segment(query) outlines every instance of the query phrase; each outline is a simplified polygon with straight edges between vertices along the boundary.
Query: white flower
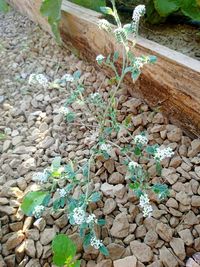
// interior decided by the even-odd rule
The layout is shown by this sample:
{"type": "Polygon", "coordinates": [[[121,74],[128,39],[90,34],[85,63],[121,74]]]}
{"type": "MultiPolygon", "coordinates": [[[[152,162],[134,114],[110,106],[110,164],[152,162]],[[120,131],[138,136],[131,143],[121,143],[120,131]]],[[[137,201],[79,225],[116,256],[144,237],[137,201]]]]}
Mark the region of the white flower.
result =
{"type": "Polygon", "coordinates": [[[29,79],[28,83],[32,85],[39,85],[37,84],[44,86],[42,87],[46,87],[48,84],[49,83],[48,80],[45,75],[41,74],[31,74],[29,78],[29,79]]]}
{"type": "Polygon", "coordinates": [[[66,115],[70,113],[70,112],[69,108],[63,106],[59,109],[59,113],[62,113],[60,114],[66,115]]]}
{"type": "Polygon", "coordinates": [[[142,145],[146,145],[148,142],[148,140],[146,136],[142,135],[136,135],[134,138],[134,142],[137,144],[138,143],[142,145]]]}
{"type": "Polygon", "coordinates": [[[46,183],[48,179],[48,174],[45,170],[44,172],[38,172],[34,174],[33,175],[32,180],[40,183],[46,183]]]}
{"type": "Polygon", "coordinates": [[[111,152],[112,146],[109,144],[101,144],[100,146],[100,150],[107,152],[109,155],[111,152]]]}
{"type": "Polygon", "coordinates": [[[138,7],[137,5],[135,9],[134,9],[132,17],[133,21],[139,22],[138,21],[140,20],[140,17],[144,15],[146,10],[145,7],[145,5],[138,5],[138,7]]]}
{"type": "Polygon", "coordinates": [[[146,217],[150,217],[153,211],[152,206],[150,204],[148,196],[145,192],[144,194],[140,196],[140,200],[139,204],[140,206],[143,210],[143,216],[146,217]]]}
{"type": "Polygon", "coordinates": [[[93,222],[97,223],[97,219],[95,214],[90,214],[86,219],[86,223],[88,223],[88,224],[92,222],[93,222]]]}
{"type": "Polygon", "coordinates": [[[102,29],[108,32],[110,32],[112,28],[111,27],[110,23],[105,19],[101,19],[98,24],[100,29],[102,29]]]}
{"type": "Polygon", "coordinates": [[[156,152],[154,156],[154,159],[157,160],[161,161],[166,158],[171,157],[174,153],[172,149],[173,148],[167,147],[169,148],[160,149],[162,148],[157,148],[156,152]]]}
{"type": "Polygon", "coordinates": [[[46,208],[42,205],[38,205],[38,207],[37,205],[33,211],[33,215],[35,218],[39,218],[44,210],[46,208]]]}
{"type": "Polygon", "coordinates": [[[85,219],[86,215],[84,210],[82,209],[84,208],[79,207],[77,209],[76,207],[73,211],[73,217],[75,224],[81,225],[81,224],[85,222],[85,219]]]}
{"type": "Polygon", "coordinates": [[[61,189],[57,189],[58,194],[59,192],[60,197],[65,197],[67,194],[66,190],[63,188],[61,189]]]}
{"type": "Polygon", "coordinates": [[[100,94],[96,92],[97,93],[90,94],[90,98],[93,100],[97,99],[98,98],[102,96],[100,94]]]}
{"type": "Polygon", "coordinates": [[[97,63],[98,61],[98,64],[101,64],[105,58],[104,56],[100,54],[100,56],[99,54],[96,58],[97,63]]]}
{"type": "Polygon", "coordinates": [[[73,82],[74,81],[74,77],[70,74],[66,74],[60,79],[65,81],[68,82],[73,82]]]}
{"type": "Polygon", "coordinates": [[[137,162],[133,161],[131,161],[128,165],[129,169],[133,169],[137,167],[141,167],[140,166],[137,162]]]}
{"type": "Polygon", "coordinates": [[[98,239],[94,236],[93,236],[90,241],[91,247],[92,245],[95,249],[99,249],[102,245],[103,247],[103,245],[102,241],[98,239]]]}

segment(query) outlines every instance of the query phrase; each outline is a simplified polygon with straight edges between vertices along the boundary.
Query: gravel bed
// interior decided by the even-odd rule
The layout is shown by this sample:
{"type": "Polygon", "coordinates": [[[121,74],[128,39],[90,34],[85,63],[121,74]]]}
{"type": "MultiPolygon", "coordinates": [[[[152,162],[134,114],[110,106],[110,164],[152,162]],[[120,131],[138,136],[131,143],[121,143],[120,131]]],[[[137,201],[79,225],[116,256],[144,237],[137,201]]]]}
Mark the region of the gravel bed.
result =
{"type": "MultiPolygon", "coordinates": [[[[196,252],[200,251],[200,139],[192,140],[183,134],[181,129],[171,124],[161,113],[151,110],[143,100],[134,98],[129,95],[125,88],[121,92],[118,105],[122,117],[128,114],[132,114],[133,136],[143,130],[147,131],[151,143],[155,142],[169,146],[175,151],[174,157],[163,161],[164,169],[160,180],[168,184],[170,188],[170,197],[165,201],[159,202],[152,196],[153,207],[154,211],[151,218],[144,218],[138,204],[138,200],[130,190],[125,179],[126,169],[122,164],[117,149],[113,150],[113,157],[106,161],[101,159],[93,166],[91,174],[96,187],[102,192],[103,200],[95,206],[95,214],[105,216],[107,223],[102,229],[101,238],[111,254],[106,258],[93,248],[84,250],[79,236],[73,227],[69,227],[66,215],[61,212],[38,219],[24,216],[20,208],[20,204],[25,193],[33,187],[32,175],[36,171],[42,170],[50,165],[54,157],[60,155],[65,163],[70,159],[83,160],[88,157],[89,149],[86,139],[91,133],[86,127],[76,127],[66,124],[62,115],[56,112],[65,101],[67,94],[65,90],[35,87],[28,84],[28,78],[31,73],[43,73],[52,81],[68,73],[72,73],[79,69],[83,72],[81,78],[87,89],[87,93],[94,92],[101,86],[100,92],[107,98],[108,80],[104,74],[95,70],[93,66],[79,59],[68,51],[58,47],[50,36],[42,31],[25,17],[13,11],[5,15],[0,14],[0,58],[1,62],[0,73],[0,166],[1,170],[0,181],[0,221],[1,225],[0,234],[0,266],[52,267],[51,241],[58,232],[66,233],[77,243],[79,256],[82,260],[82,266],[113,267],[144,267],[176,267],[181,266],[196,267],[200,266],[200,260],[196,252]]],[[[154,176],[155,168],[148,164],[148,171],[154,176]]],[[[121,143],[121,136],[125,133],[121,133],[117,138],[121,143]]],[[[81,107],[76,106],[77,111],[81,112],[81,107]]],[[[158,179],[155,174],[154,180],[158,179]]]]}

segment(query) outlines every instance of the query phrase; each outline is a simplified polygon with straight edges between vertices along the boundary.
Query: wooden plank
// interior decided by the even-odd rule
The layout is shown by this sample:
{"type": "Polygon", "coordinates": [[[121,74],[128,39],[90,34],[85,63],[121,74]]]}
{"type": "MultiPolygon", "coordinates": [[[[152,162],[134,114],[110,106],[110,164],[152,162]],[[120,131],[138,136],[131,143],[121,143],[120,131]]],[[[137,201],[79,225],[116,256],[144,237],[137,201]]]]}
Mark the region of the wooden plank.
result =
{"type": "MultiPolygon", "coordinates": [[[[200,62],[156,43],[143,38],[139,38],[134,52],[138,55],[146,54],[144,55],[152,54],[157,56],[159,61],[154,65],[149,65],[144,67],[143,72],[139,80],[134,84],[128,75],[125,81],[131,93],[144,99],[152,108],[160,106],[162,111],[167,114],[171,121],[179,126],[184,130],[191,135],[200,136],[200,62]]],[[[71,46],[76,49],[80,57],[82,57],[96,64],[95,57],[99,54],[107,55],[120,47],[115,45],[114,38],[105,32],[99,29],[98,24],[101,14],[76,5],[64,0],[62,8],[61,34],[64,42],[68,47],[71,46]]],[[[38,7],[42,0],[20,0],[18,5],[18,0],[10,0],[16,5],[22,6],[22,3],[26,3],[22,11],[29,15],[29,17],[41,24],[45,29],[49,31],[49,29],[46,25],[46,21],[38,14],[38,7]],[[36,13],[38,18],[34,17],[36,13]]],[[[113,75],[108,69],[104,68],[105,73],[109,76],[113,75]]]]}

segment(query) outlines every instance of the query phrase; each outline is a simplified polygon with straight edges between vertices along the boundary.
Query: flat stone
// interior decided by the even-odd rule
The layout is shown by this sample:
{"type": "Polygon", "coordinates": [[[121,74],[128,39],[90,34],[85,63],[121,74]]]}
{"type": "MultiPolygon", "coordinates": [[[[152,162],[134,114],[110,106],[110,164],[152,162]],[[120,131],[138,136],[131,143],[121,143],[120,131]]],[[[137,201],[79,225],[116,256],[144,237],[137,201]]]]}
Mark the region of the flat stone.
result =
{"type": "Polygon", "coordinates": [[[187,246],[191,246],[194,242],[194,239],[192,235],[190,230],[189,229],[185,229],[178,232],[178,233],[181,238],[187,246]]]}
{"type": "Polygon", "coordinates": [[[192,197],[191,204],[193,207],[200,207],[200,196],[197,196],[193,195],[192,197]]]}
{"type": "Polygon", "coordinates": [[[185,259],[186,255],[184,241],[180,238],[176,238],[174,236],[170,242],[170,245],[172,248],[175,254],[183,261],[185,259]]]}
{"type": "Polygon", "coordinates": [[[104,215],[107,215],[113,212],[115,209],[117,205],[114,199],[110,198],[106,199],[103,210],[104,215]]]}
{"type": "Polygon", "coordinates": [[[15,248],[23,241],[25,237],[23,233],[21,232],[23,231],[19,231],[15,233],[7,240],[6,244],[7,250],[11,250],[15,248]]]}
{"type": "Polygon", "coordinates": [[[163,263],[165,267],[178,267],[179,265],[178,261],[176,259],[170,251],[164,246],[159,250],[160,254],[160,259],[162,263],[163,263]]]}
{"type": "Polygon", "coordinates": [[[114,196],[114,192],[113,189],[114,191],[114,186],[110,184],[106,183],[103,183],[101,186],[101,190],[103,194],[107,197],[113,197],[114,196]]]}
{"type": "Polygon", "coordinates": [[[143,263],[147,263],[151,261],[153,257],[153,253],[150,247],[148,246],[144,243],[142,243],[138,241],[135,240],[131,242],[130,245],[131,250],[134,255],[139,261],[143,263]]]}
{"type": "Polygon", "coordinates": [[[113,172],[109,178],[109,183],[112,184],[118,184],[123,183],[125,179],[123,175],[118,172],[114,172],[114,174],[113,172]]]}
{"type": "Polygon", "coordinates": [[[129,224],[126,214],[122,213],[121,213],[116,216],[111,229],[110,232],[113,237],[120,238],[125,238],[129,233],[129,226],[130,228],[129,224]]]}
{"type": "Polygon", "coordinates": [[[137,258],[134,256],[128,256],[128,257],[114,261],[113,263],[114,267],[137,267],[137,258]]]}
{"type": "Polygon", "coordinates": [[[157,234],[162,238],[160,239],[162,239],[167,242],[170,242],[171,238],[172,240],[173,231],[168,225],[161,222],[157,224],[156,229],[157,234]]]}
{"type": "Polygon", "coordinates": [[[26,241],[25,239],[25,253],[32,258],[35,258],[36,253],[36,249],[34,243],[35,242],[31,239],[27,239],[26,241]]]}
{"type": "Polygon", "coordinates": [[[42,245],[47,245],[53,240],[56,235],[56,231],[52,228],[50,229],[45,229],[42,233],[41,231],[40,237],[40,241],[42,245]]]}
{"type": "Polygon", "coordinates": [[[50,147],[54,144],[54,138],[53,138],[49,136],[47,136],[41,143],[41,148],[46,149],[50,147]]]}

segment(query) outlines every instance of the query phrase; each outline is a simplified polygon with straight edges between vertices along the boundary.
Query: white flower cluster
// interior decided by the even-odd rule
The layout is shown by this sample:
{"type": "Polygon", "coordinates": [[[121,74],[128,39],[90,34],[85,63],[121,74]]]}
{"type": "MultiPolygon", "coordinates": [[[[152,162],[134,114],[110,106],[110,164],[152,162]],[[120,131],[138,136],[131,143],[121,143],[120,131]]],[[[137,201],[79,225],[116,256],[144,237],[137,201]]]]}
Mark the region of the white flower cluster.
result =
{"type": "Polygon", "coordinates": [[[162,161],[163,159],[171,157],[174,153],[172,149],[173,148],[167,147],[169,148],[160,149],[162,148],[157,148],[156,153],[154,155],[154,159],[157,160],[162,161]]]}
{"type": "Polygon", "coordinates": [[[118,28],[114,30],[115,37],[117,42],[120,43],[126,43],[127,39],[127,33],[125,29],[121,28],[118,28]]]}
{"type": "Polygon", "coordinates": [[[97,99],[98,98],[102,96],[100,94],[96,92],[97,93],[90,94],[90,98],[93,100],[97,99]]]}
{"type": "Polygon", "coordinates": [[[97,219],[95,214],[90,214],[87,218],[85,210],[81,207],[78,207],[73,210],[73,214],[72,216],[74,220],[75,224],[80,225],[84,223],[89,223],[87,224],[93,223],[97,223],[97,219]]]}
{"type": "Polygon", "coordinates": [[[150,217],[152,214],[153,210],[151,205],[150,204],[148,196],[145,192],[144,194],[140,196],[140,200],[139,204],[140,206],[143,210],[143,216],[146,217],[150,217]]]}
{"type": "Polygon", "coordinates": [[[101,19],[98,24],[100,29],[104,30],[108,32],[111,32],[112,29],[110,23],[105,19],[101,19]]]}
{"type": "Polygon", "coordinates": [[[70,74],[66,74],[60,79],[63,80],[66,82],[74,82],[74,77],[70,74]]]}
{"type": "Polygon", "coordinates": [[[70,113],[70,112],[69,108],[63,106],[59,109],[59,113],[62,113],[60,114],[66,115],[70,113]]]}
{"type": "Polygon", "coordinates": [[[128,166],[130,170],[136,168],[141,166],[137,163],[138,162],[133,161],[131,161],[128,165],[128,166]]]}
{"type": "Polygon", "coordinates": [[[137,135],[134,137],[134,141],[137,145],[137,143],[142,145],[146,145],[148,142],[148,138],[146,136],[142,135],[137,135]]]}
{"type": "Polygon", "coordinates": [[[57,189],[57,193],[58,192],[60,197],[65,197],[67,194],[66,190],[63,188],[61,189],[57,189]]]}
{"type": "Polygon", "coordinates": [[[104,56],[100,54],[100,56],[99,54],[96,58],[97,63],[100,64],[102,63],[105,58],[104,56]]]}
{"type": "Polygon", "coordinates": [[[40,205],[36,206],[33,212],[33,216],[36,218],[42,217],[41,216],[41,215],[45,208],[43,205],[40,205]]]}
{"type": "Polygon", "coordinates": [[[97,219],[95,214],[90,214],[86,219],[86,223],[90,224],[88,223],[95,223],[93,222],[97,223],[97,219]]]}
{"type": "Polygon", "coordinates": [[[138,22],[139,22],[139,21],[142,15],[143,16],[145,14],[146,8],[145,10],[145,5],[139,5],[137,6],[136,6],[133,12],[133,13],[132,17],[133,21],[138,22]]]}
{"type": "Polygon", "coordinates": [[[99,249],[102,245],[103,247],[103,245],[102,241],[98,239],[94,236],[93,236],[90,241],[91,246],[95,248],[95,249],[99,249]]]}
{"type": "Polygon", "coordinates": [[[101,144],[100,146],[100,150],[108,153],[109,155],[111,152],[112,146],[109,144],[101,144]]]}
{"type": "Polygon", "coordinates": [[[136,68],[139,69],[141,69],[143,67],[144,63],[144,61],[139,57],[137,57],[134,63],[136,68]]]}
{"type": "Polygon", "coordinates": [[[84,210],[82,209],[84,208],[78,207],[74,209],[73,212],[73,217],[75,224],[80,225],[84,223],[85,221],[86,214],[84,210]]]}
{"type": "Polygon", "coordinates": [[[38,85],[38,84],[44,87],[47,87],[49,83],[47,77],[45,75],[41,74],[31,74],[29,78],[29,79],[28,83],[32,85],[38,85]]]}
{"type": "Polygon", "coordinates": [[[32,180],[37,182],[40,183],[46,183],[48,179],[48,174],[46,170],[42,171],[44,172],[38,172],[34,174],[33,175],[32,180]]]}

